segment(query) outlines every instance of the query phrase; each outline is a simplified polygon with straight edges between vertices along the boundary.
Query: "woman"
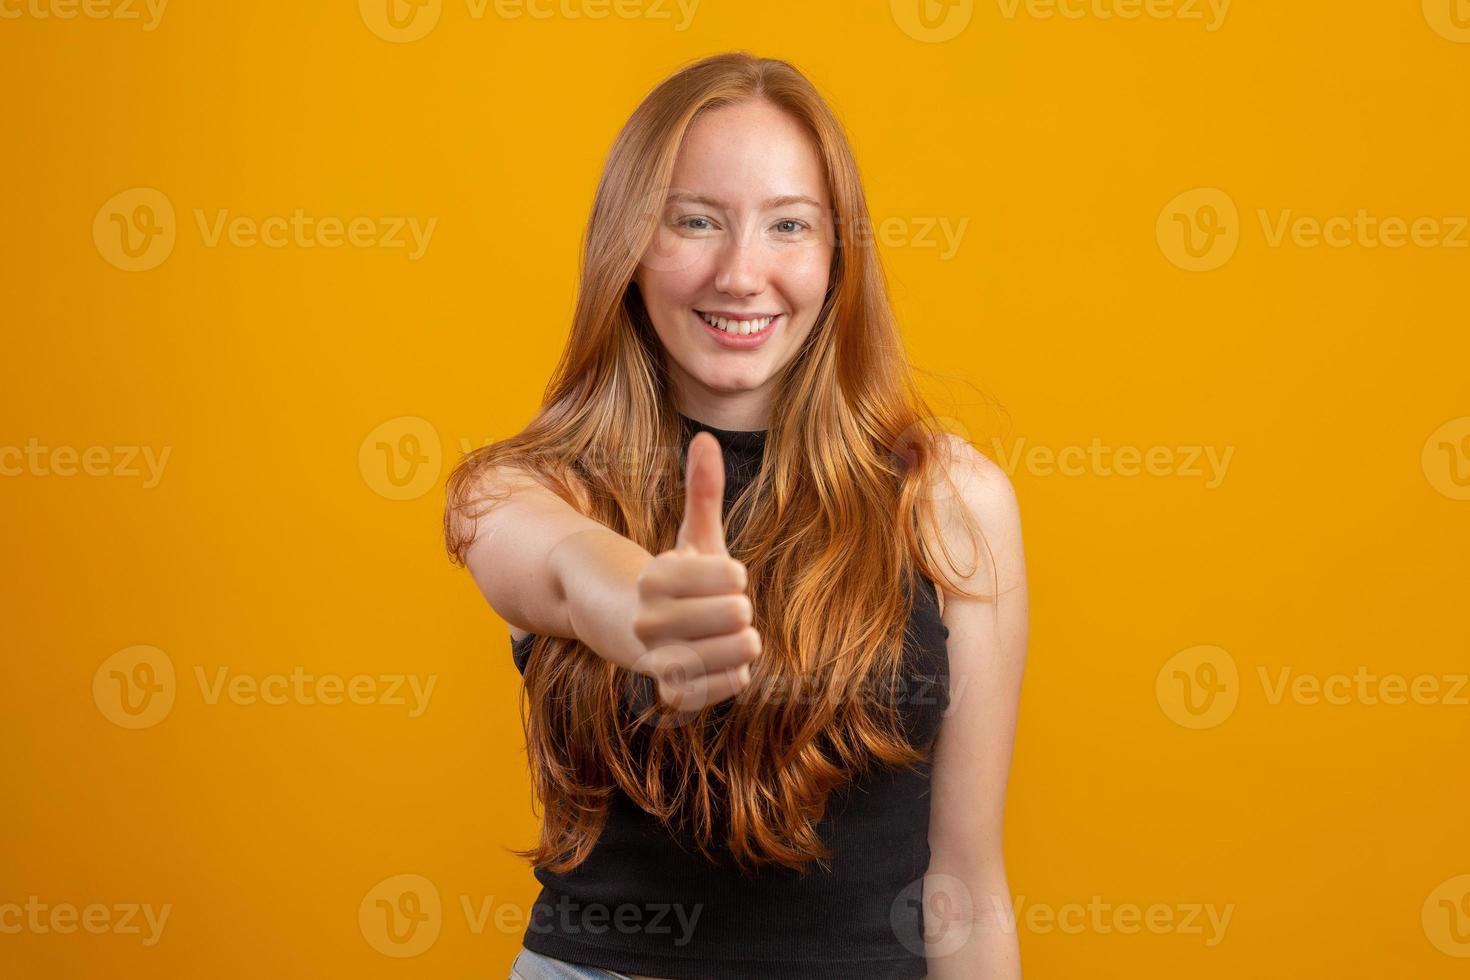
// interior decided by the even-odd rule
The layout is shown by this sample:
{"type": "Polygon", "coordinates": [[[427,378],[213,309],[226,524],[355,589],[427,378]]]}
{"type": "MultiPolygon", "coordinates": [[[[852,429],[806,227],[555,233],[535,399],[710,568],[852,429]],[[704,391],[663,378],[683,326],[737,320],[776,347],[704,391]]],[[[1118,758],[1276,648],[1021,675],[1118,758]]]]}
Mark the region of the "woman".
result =
{"type": "Polygon", "coordinates": [[[1026,582],[1016,501],[1004,474],[966,442],[941,432],[913,385],[869,235],[867,207],[851,148],[834,115],[805,78],[788,63],[733,52],[696,61],[663,82],[637,108],[613,145],[593,203],[571,336],[537,415],[520,434],[467,455],[449,478],[445,526],[448,547],[507,623],[525,686],[527,751],[544,820],[539,845],[524,852],[542,885],[512,977],[689,980],[1020,977],[1019,958],[1001,846],[1003,806],[1026,646],[1026,582]]]}

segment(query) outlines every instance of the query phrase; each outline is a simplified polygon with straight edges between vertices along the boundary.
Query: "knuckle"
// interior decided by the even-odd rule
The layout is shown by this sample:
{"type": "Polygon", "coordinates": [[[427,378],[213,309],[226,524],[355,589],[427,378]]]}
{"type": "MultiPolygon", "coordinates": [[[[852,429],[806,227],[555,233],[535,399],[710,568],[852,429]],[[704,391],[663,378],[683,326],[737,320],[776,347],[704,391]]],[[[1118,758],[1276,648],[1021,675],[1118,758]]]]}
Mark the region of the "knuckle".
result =
{"type": "Polygon", "coordinates": [[[657,636],[657,624],[654,617],[646,611],[641,611],[635,616],[632,627],[633,633],[641,641],[648,643],[657,636]]]}
{"type": "Polygon", "coordinates": [[[753,605],[747,595],[740,594],[732,597],[733,604],[732,608],[738,624],[742,626],[750,625],[753,621],[753,605]]]}
{"type": "Polygon", "coordinates": [[[648,598],[652,593],[652,577],[649,573],[647,567],[639,573],[635,580],[635,587],[637,595],[641,598],[648,598]]]}
{"type": "Polygon", "coordinates": [[[661,680],[659,688],[660,692],[660,698],[666,705],[678,709],[685,709],[691,699],[690,693],[686,685],[680,683],[661,680]]]}
{"type": "Polygon", "coordinates": [[[744,563],[736,559],[728,559],[728,566],[730,570],[730,577],[734,588],[741,589],[745,588],[748,581],[748,569],[744,563]]]}
{"type": "Polygon", "coordinates": [[[656,594],[658,585],[665,564],[662,554],[645,563],[635,578],[635,585],[640,596],[648,596],[656,594]]]}
{"type": "Polygon", "coordinates": [[[661,649],[655,649],[641,656],[633,668],[638,672],[656,679],[661,679],[666,667],[666,656],[661,649]]]}

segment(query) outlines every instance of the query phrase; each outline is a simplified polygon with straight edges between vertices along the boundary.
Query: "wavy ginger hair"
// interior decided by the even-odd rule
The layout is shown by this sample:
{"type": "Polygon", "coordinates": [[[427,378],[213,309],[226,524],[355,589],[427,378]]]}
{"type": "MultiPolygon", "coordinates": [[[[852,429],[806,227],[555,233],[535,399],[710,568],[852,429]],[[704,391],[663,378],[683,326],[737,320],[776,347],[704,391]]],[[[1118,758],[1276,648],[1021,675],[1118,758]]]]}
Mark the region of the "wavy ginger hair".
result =
{"type": "Polygon", "coordinates": [[[673,547],[684,508],[681,420],[669,396],[663,350],[632,278],[659,222],[681,140],[701,112],[751,99],[766,99],[805,125],[827,173],[836,237],[827,297],[805,344],[780,372],[761,467],[727,514],[728,551],[745,565],[763,651],[743,692],[688,717],[659,704],[652,679],[614,665],[574,638],[536,635],[524,675],[522,711],[534,789],[545,810],[539,845],[516,854],[552,871],[566,872],[584,861],[599,836],[615,786],[671,828],[688,829],[706,857],[718,833],[741,868],[778,864],[801,871],[832,856],[816,831],[830,795],[874,763],[915,767],[928,756],[907,741],[893,701],[857,695],[876,686],[897,690],[914,570],[939,580],[918,528],[935,520],[934,480],[950,480],[939,460],[944,435],[912,382],[875,249],[843,231],[871,225],[853,151],[835,116],[808,80],[791,64],[736,51],[688,64],[656,87],[633,112],[609,152],[585,234],[580,286],[570,334],[535,418],[519,433],[464,456],[448,479],[445,531],[449,555],[461,566],[474,539],[475,518],[496,499],[486,478],[493,467],[510,466],[529,473],[575,508],[656,554],[673,547]]]}

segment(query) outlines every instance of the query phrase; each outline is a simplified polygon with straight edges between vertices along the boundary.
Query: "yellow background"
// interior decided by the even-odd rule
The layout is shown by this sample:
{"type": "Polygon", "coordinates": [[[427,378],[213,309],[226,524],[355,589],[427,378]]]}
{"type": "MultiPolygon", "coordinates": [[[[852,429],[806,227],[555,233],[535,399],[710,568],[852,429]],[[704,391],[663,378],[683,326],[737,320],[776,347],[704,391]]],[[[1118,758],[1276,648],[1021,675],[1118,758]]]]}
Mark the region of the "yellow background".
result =
{"type": "Polygon", "coordinates": [[[23,977],[504,977],[537,885],[507,849],[535,834],[507,630],[440,548],[442,478],[462,448],[515,432],[533,412],[569,325],[581,231],[609,141],[647,89],[685,60],[732,47],[793,60],[831,100],[853,136],[906,335],[938,409],[987,453],[1166,447],[1163,470],[1129,476],[1090,462],[1067,474],[1033,453],[1011,467],[1022,505],[1032,586],[1032,639],[1008,809],[1007,856],[1027,977],[1462,977],[1470,966],[1468,691],[1457,704],[1273,699],[1261,676],[1434,675],[1446,693],[1470,665],[1465,614],[1470,513],[1468,248],[1269,239],[1280,216],[1434,218],[1446,236],[1470,209],[1470,8],[1442,3],[1235,2],[1217,23],[1202,2],[1158,2],[1127,19],[1089,2],[1074,19],[996,0],[919,12],[913,3],[702,0],[683,30],[672,0],[643,0],[594,20],[592,0],[563,0],[550,18],[444,0],[417,13],[438,19],[418,41],[396,40],[370,2],[169,3],[160,20],[60,16],[65,0],[3,0],[0,39],[4,108],[0,446],[168,448],[157,485],[121,472],[65,477],[30,463],[0,480],[5,565],[0,902],[172,906],[155,946],[132,934],[0,933],[0,975],[23,977]],[[292,215],[436,220],[427,248],[208,245],[195,217],[292,215]],[[209,702],[196,677],[432,674],[427,711],[386,704],[209,702]],[[1186,931],[1036,928],[1024,910],[1092,904],[1234,907],[1222,941],[1186,931]],[[108,257],[109,200],[136,187],[156,189],[175,210],[173,249],[151,269],[127,272],[108,257]],[[160,650],[176,673],[165,717],[136,730],[109,720],[103,661],[140,645],[160,650]],[[370,933],[375,893],[401,874],[426,878],[442,905],[410,958],[380,954],[370,933]],[[1196,190],[1217,189],[1235,209],[1235,251],[1208,270],[1182,269],[1168,228],[1209,221],[1196,190]],[[1191,726],[1180,677],[1200,679],[1199,656],[1211,657],[1229,712],[1191,726]],[[1216,486],[1186,466],[1189,447],[1233,453],[1216,486]],[[920,231],[968,223],[950,255],[920,231]],[[463,907],[492,913],[477,933],[463,907]]]}

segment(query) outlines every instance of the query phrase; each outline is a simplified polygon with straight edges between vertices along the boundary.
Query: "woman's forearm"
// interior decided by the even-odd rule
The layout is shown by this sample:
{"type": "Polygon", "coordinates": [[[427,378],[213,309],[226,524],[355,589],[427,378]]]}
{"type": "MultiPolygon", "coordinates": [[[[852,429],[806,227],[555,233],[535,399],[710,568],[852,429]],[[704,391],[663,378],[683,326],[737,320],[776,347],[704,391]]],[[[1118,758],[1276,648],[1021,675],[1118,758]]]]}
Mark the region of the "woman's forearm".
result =
{"type": "Polygon", "coordinates": [[[600,656],[621,667],[631,669],[646,650],[632,630],[637,604],[637,577],[653,555],[630,539],[604,526],[575,532],[562,539],[548,555],[548,565],[563,601],[570,633],[600,656]]]}
{"type": "MultiPolygon", "coordinates": [[[[948,874],[938,874],[939,893],[925,901],[925,938],[928,955],[927,980],[1022,980],[1017,924],[1007,881],[1003,873],[993,871],[966,879],[948,874]],[[963,887],[955,887],[961,881],[967,882],[963,887]]],[[[931,875],[938,870],[931,866],[931,875]]]]}
{"type": "Polygon", "coordinates": [[[1014,923],[1004,924],[991,920],[982,919],[974,924],[965,945],[956,952],[929,958],[929,969],[925,980],[1021,980],[1022,976],[1018,938],[1014,923]]]}

